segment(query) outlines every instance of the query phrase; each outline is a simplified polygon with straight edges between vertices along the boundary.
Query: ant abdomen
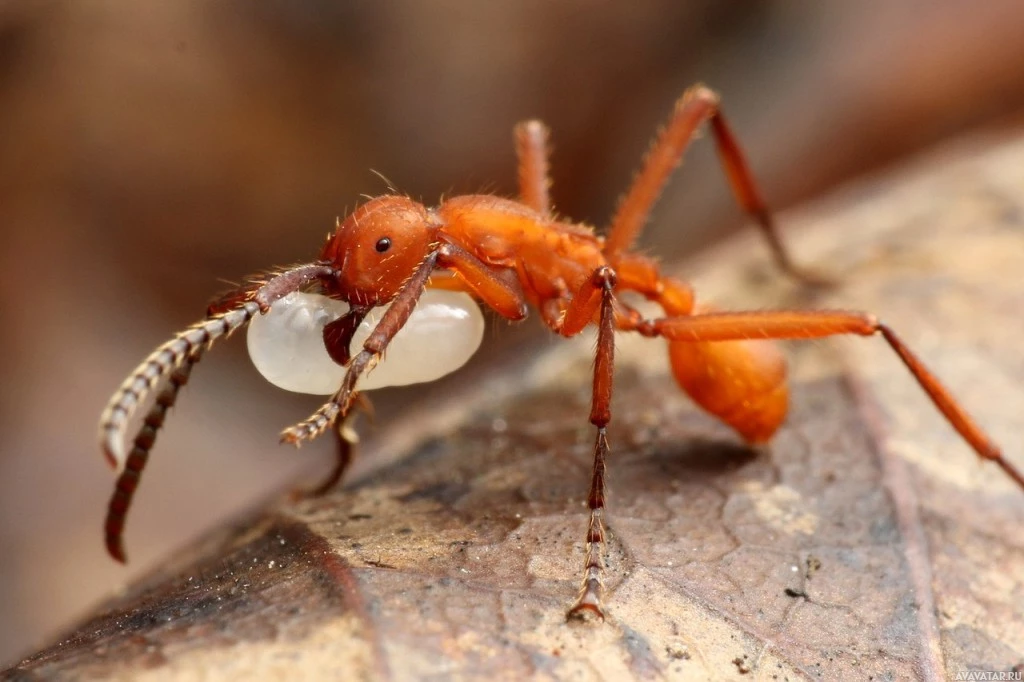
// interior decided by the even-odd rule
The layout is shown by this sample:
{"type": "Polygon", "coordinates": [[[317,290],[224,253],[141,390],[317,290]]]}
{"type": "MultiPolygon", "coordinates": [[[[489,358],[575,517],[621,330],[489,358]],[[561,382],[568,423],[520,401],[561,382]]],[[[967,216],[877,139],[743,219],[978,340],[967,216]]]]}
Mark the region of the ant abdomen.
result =
{"type": "Polygon", "coordinates": [[[749,443],[762,443],[768,441],[785,419],[788,405],[787,374],[785,359],[774,342],[759,340],[742,340],[706,343],[696,342],[669,342],[669,354],[672,371],[677,382],[698,405],[734,429],[749,443]]]}

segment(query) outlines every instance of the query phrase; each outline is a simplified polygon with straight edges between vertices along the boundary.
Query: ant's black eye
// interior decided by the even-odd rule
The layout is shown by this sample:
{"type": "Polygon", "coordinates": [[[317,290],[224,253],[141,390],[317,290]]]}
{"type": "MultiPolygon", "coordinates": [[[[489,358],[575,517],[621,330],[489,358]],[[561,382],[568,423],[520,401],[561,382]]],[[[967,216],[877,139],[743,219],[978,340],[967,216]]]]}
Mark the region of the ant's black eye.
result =
{"type": "Polygon", "coordinates": [[[375,247],[377,252],[383,253],[390,249],[392,245],[390,238],[384,237],[377,241],[375,247]]]}

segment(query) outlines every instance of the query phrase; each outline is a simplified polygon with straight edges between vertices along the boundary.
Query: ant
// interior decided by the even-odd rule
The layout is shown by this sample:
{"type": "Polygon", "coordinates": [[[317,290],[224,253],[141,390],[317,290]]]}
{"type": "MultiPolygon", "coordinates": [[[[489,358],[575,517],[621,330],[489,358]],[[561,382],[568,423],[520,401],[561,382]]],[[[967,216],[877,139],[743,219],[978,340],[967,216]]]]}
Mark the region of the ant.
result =
{"type": "MultiPolygon", "coordinates": [[[[734,195],[741,207],[755,219],[782,271],[814,286],[828,282],[793,265],[714,92],[700,84],[684,92],[650,149],[603,238],[587,226],[563,220],[553,214],[549,197],[548,130],[538,120],[519,123],[514,130],[518,165],[519,201],[490,195],[455,196],[432,208],[392,193],[370,199],[337,225],[316,260],[263,276],[210,304],[206,319],[181,332],[150,355],[116,392],[100,419],[101,447],[112,464],[124,466],[110,503],[105,529],[108,552],[124,562],[122,536],[126,513],[156,435],[194,364],[214,341],[235,332],[287,294],[312,290],[349,304],[349,311],[323,328],[323,342],[330,358],[348,369],[335,394],[309,418],[282,431],[281,440],[297,446],[336,426],[340,433],[357,402],[360,377],[375,367],[395,335],[404,327],[426,288],[467,292],[509,321],[523,320],[532,306],[552,331],[568,338],[595,323],[597,335],[590,420],[596,431],[592,475],[587,500],[590,511],[582,585],[568,616],[604,618],[602,607],[605,481],[616,330],[667,339],[672,371],[678,384],[693,400],[752,444],[768,442],[786,416],[788,400],[785,361],[770,339],[811,339],[846,334],[883,337],[940,411],[981,458],[994,461],[1023,489],[1024,477],[891,328],[869,313],[837,310],[788,310],[745,312],[704,312],[697,309],[690,284],[661,274],[655,261],[630,250],[662,189],[701,124],[708,123],[734,195]],[[128,419],[136,406],[161,382],[165,383],[125,457],[123,449],[128,419]],[[349,352],[354,332],[373,307],[390,304],[356,354],[349,352]],[[650,320],[619,298],[627,290],[656,303],[665,315],[650,320]]],[[[333,475],[316,492],[323,492],[339,480],[351,456],[343,446],[333,475]]]]}

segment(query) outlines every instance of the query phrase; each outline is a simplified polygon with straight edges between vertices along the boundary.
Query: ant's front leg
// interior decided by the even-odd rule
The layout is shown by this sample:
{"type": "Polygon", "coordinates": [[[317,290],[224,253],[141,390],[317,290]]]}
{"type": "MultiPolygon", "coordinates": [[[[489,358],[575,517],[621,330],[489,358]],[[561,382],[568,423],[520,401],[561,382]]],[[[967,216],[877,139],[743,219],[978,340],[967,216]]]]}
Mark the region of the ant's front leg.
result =
{"type": "MultiPolygon", "coordinates": [[[[334,430],[335,440],[335,463],[329,474],[319,483],[307,489],[299,489],[292,492],[293,499],[303,499],[323,496],[335,488],[343,479],[354,458],[356,446],[359,440],[358,435],[352,425],[359,410],[355,409],[343,416],[334,430]]],[[[369,400],[362,394],[356,394],[355,399],[355,406],[372,416],[372,406],[369,400]]]]}
{"type": "MultiPolygon", "coordinates": [[[[355,396],[357,383],[361,375],[375,367],[390,341],[407,322],[432,275],[438,269],[452,270],[465,287],[506,319],[516,320],[523,319],[527,313],[526,303],[520,290],[493,268],[479,260],[476,256],[454,243],[444,241],[423,260],[393,300],[364,344],[362,349],[349,363],[342,385],[332,398],[306,420],[284,430],[281,435],[281,441],[298,445],[319,436],[341,416],[348,414],[355,396]]],[[[325,329],[325,341],[333,338],[325,329]]],[[[333,351],[332,355],[337,361],[340,351],[333,351]]]]}
{"type": "Polygon", "coordinates": [[[350,350],[351,343],[355,333],[372,308],[368,306],[352,306],[349,311],[337,319],[325,325],[322,331],[323,340],[329,357],[340,366],[347,366],[351,359],[350,350]]]}
{"type": "Polygon", "coordinates": [[[482,261],[468,250],[453,242],[445,242],[440,246],[438,266],[450,270],[456,279],[470,292],[505,319],[515,321],[524,319],[528,312],[524,295],[514,272],[506,269],[495,268],[482,261]]]}
{"type": "Polygon", "coordinates": [[[439,251],[435,250],[424,259],[403,286],[363,345],[362,350],[352,358],[339,390],[309,418],[283,431],[280,440],[298,446],[303,442],[316,438],[333,425],[338,418],[348,414],[356,394],[356,385],[362,374],[374,368],[390,342],[408,320],[420,297],[431,274],[437,266],[439,251]]]}

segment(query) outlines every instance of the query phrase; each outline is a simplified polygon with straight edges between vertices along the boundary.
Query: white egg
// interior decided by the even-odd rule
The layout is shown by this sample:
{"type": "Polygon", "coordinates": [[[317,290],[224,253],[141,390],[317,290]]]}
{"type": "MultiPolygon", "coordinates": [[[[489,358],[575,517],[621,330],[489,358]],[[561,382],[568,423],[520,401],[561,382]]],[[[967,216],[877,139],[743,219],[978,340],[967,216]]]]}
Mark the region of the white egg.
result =
{"type": "MultiPolygon", "coordinates": [[[[266,314],[256,316],[250,324],[247,335],[248,352],[258,371],[272,384],[289,391],[322,395],[332,394],[338,390],[346,369],[333,361],[326,352],[322,336],[323,327],[348,311],[348,304],[320,295],[295,292],[276,301],[266,314]]],[[[377,367],[363,376],[358,385],[361,390],[433,381],[460,368],[478,349],[483,337],[484,320],[478,305],[468,294],[428,289],[423,294],[406,324],[395,336],[377,367]]],[[[350,347],[352,356],[356,355],[386,309],[380,306],[373,309],[356,332],[350,347]]]]}

